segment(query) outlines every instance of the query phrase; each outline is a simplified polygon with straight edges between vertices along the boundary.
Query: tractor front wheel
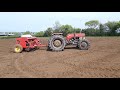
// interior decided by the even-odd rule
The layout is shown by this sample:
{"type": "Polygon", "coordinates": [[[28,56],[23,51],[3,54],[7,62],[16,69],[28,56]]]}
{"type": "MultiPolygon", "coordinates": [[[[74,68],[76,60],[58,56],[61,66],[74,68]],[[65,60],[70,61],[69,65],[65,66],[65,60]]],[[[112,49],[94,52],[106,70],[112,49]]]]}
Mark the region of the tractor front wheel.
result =
{"type": "Polygon", "coordinates": [[[88,50],[90,47],[90,42],[87,40],[81,40],[83,41],[79,41],[78,46],[80,50],[88,50]]]}
{"type": "Polygon", "coordinates": [[[14,47],[14,52],[17,53],[21,53],[23,49],[23,48],[20,44],[16,44],[14,47]]]}

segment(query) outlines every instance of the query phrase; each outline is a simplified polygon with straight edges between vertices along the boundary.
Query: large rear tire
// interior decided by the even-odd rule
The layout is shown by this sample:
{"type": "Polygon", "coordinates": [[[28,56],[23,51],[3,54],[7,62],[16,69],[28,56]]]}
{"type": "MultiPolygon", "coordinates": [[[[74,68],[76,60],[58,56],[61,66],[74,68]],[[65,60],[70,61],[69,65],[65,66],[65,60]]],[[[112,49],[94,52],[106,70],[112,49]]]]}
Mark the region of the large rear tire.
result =
{"type": "Polygon", "coordinates": [[[17,53],[21,53],[23,49],[23,48],[20,44],[16,44],[14,47],[14,52],[17,53]]]}
{"type": "Polygon", "coordinates": [[[65,41],[64,37],[61,35],[54,35],[49,39],[48,44],[48,48],[53,51],[63,51],[65,47],[66,44],[65,41]]]}
{"type": "Polygon", "coordinates": [[[78,46],[80,50],[88,50],[90,47],[90,42],[89,41],[85,39],[86,40],[83,40],[78,42],[78,46]]]}

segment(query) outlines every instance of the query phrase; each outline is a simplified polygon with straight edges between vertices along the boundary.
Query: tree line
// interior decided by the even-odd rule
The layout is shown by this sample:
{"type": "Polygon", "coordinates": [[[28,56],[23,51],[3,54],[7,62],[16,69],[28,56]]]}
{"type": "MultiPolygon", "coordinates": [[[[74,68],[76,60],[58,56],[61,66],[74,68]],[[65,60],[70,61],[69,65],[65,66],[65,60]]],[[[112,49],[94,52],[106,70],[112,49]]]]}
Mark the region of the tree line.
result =
{"type": "MultiPolygon", "coordinates": [[[[75,28],[70,25],[66,24],[67,25],[62,25],[58,22],[60,21],[56,21],[54,26],[53,27],[49,27],[44,31],[42,31],[35,33],[36,38],[37,37],[47,37],[51,36],[52,33],[63,33],[64,37],[65,36],[70,33],[79,33],[81,32],[86,34],[86,36],[120,36],[120,21],[109,21],[103,24],[101,23],[97,20],[91,20],[87,22],[85,22],[85,24],[86,28],[84,29],[79,28],[75,28]]],[[[30,34],[30,31],[27,31],[23,34],[30,34]]]]}

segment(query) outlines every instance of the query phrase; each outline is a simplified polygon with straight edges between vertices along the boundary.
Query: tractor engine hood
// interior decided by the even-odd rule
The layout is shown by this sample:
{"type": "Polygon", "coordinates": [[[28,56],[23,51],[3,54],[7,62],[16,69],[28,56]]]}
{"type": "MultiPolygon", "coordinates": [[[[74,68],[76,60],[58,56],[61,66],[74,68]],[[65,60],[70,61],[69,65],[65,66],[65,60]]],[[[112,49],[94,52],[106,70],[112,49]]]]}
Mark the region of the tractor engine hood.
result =
{"type": "Polygon", "coordinates": [[[68,34],[66,38],[67,42],[68,41],[75,37],[84,38],[85,37],[85,33],[76,33],[74,34],[73,32],[72,34],[68,34]]]}
{"type": "MultiPolygon", "coordinates": [[[[75,33],[75,37],[85,37],[85,33],[75,33]]],[[[74,37],[74,34],[68,34],[67,37],[74,37]]]]}

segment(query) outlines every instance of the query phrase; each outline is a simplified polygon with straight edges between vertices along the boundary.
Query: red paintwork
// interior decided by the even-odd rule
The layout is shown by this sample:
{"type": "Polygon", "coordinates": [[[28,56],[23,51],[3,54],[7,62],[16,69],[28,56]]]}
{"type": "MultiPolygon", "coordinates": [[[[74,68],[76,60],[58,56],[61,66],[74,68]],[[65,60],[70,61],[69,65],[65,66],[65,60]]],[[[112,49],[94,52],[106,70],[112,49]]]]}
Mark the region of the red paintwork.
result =
{"type": "Polygon", "coordinates": [[[19,37],[21,38],[16,38],[16,44],[20,44],[23,48],[27,48],[27,47],[31,48],[35,48],[37,46],[45,46],[47,45],[43,45],[41,44],[39,39],[35,37],[19,37]],[[31,45],[30,46],[26,46],[26,42],[27,42],[31,45]]]}
{"type": "MultiPolygon", "coordinates": [[[[68,34],[66,38],[67,41],[71,40],[74,36],[74,32],[73,34],[68,34]]],[[[85,37],[85,33],[75,33],[75,37],[85,37]]]]}
{"type": "MultiPolygon", "coordinates": [[[[46,47],[48,45],[44,45],[40,43],[40,40],[36,37],[19,37],[21,38],[16,38],[16,44],[20,44],[23,48],[29,48],[27,47],[31,48],[35,48],[37,46],[42,47],[46,47]],[[26,46],[26,42],[30,43],[29,44],[29,46],[26,46]]],[[[68,34],[66,38],[67,41],[72,40],[70,39],[74,38],[74,33],[72,34],[68,34]]],[[[85,34],[83,33],[77,33],[76,32],[75,37],[85,37],[85,34]]]]}

